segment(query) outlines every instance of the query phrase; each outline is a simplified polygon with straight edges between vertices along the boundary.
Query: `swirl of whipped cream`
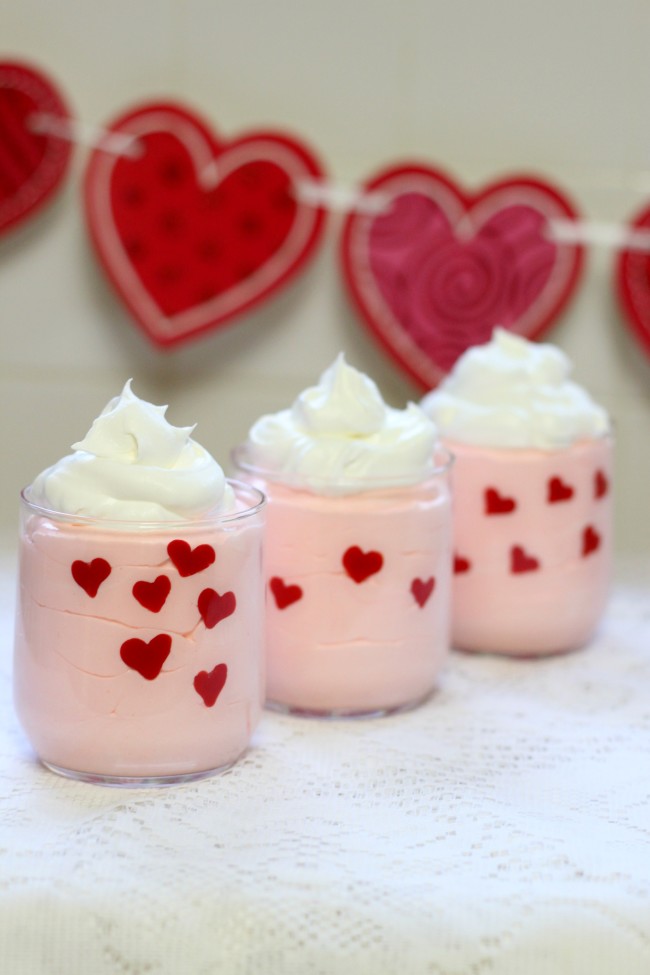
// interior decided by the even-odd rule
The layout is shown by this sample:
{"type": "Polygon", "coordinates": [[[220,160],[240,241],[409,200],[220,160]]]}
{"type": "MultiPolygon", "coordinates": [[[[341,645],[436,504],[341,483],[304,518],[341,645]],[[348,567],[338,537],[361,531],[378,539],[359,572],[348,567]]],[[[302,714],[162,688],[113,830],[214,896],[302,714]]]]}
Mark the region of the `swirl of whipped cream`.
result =
{"type": "Polygon", "coordinates": [[[490,342],[469,348],[458,360],[452,370],[439,386],[423,398],[421,405],[436,424],[443,438],[485,447],[530,448],[548,450],[566,448],[578,440],[599,438],[610,430],[609,418],[605,410],[594,402],[586,390],[570,380],[571,362],[561,350],[553,345],[531,342],[502,328],[496,328],[490,342]]]}
{"type": "Polygon", "coordinates": [[[262,416],[252,427],[238,459],[242,463],[274,478],[318,494],[349,494],[399,483],[414,484],[423,480],[434,468],[434,449],[437,438],[435,425],[419,406],[410,402],[403,411],[386,406],[375,383],[367,376],[347,364],[342,352],[330,367],[323,372],[318,384],[303,391],[288,409],[262,416]]]}
{"type": "Polygon", "coordinates": [[[66,456],[37,476],[29,490],[29,501],[62,513],[122,521],[172,521],[195,519],[230,510],[234,505],[234,495],[219,464],[203,447],[190,438],[195,427],[173,427],[165,418],[166,406],[155,406],[138,398],[132,391],[130,379],[119,396],[112,399],[93,423],[84,439],[72,445],[74,453],[66,456]]]}

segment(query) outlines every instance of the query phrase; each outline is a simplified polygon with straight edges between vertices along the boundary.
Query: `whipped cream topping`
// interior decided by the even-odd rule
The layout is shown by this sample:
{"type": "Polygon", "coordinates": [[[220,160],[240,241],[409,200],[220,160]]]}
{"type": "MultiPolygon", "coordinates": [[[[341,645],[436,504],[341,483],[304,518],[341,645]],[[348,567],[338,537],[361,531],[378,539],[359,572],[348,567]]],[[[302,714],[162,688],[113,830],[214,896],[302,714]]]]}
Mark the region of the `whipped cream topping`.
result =
{"type": "Polygon", "coordinates": [[[234,507],[234,494],[219,464],[205,449],[191,438],[194,427],[174,427],[165,418],[166,406],[155,406],[138,398],[132,391],[130,379],[119,396],[112,399],[93,423],[84,439],[72,445],[73,453],[66,456],[37,476],[29,490],[29,501],[61,513],[123,521],[177,521],[224,513],[234,507]]]}
{"type": "Polygon", "coordinates": [[[440,385],[422,399],[421,405],[436,424],[442,438],[482,446],[550,450],[568,447],[579,440],[599,438],[610,430],[607,412],[594,402],[587,391],[569,379],[572,368],[570,360],[560,349],[550,344],[534,343],[501,328],[496,328],[490,342],[467,349],[440,385]]]}
{"type": "Polygon", "coordinates": [[[347,364],[342,352],[330,367],[323,372],[318,384],[303,391],[290,408],[263,416],[252,426],[246,443],[238,456],[238,461],[286,483],[320,494],[349,494],[398,483],[413,484],[422,481],[434,468],[434,452],[437,436],[435,425],[418,405],[410,402],[403,411],[386,405],[376,385],[369,377],[347,364]]]}

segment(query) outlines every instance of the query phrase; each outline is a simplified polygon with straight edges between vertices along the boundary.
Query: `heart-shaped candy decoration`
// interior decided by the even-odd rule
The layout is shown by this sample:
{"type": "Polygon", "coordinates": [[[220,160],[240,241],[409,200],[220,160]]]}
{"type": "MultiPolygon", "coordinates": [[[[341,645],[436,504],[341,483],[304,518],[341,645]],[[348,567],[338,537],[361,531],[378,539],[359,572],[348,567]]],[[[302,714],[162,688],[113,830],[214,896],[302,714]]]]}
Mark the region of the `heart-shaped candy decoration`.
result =
{"type": "Polygon", "coordinates": [[[163,606],[171,590],[171,583],[168,577],[164,575],[160,575],[152,582],[144,581],[139,581],[134,584],[132,588],[132,592],[135,599],[144,607],[154,613],[158,613],[163,606]]]}
{"type": "Polygon", "coordinates": [[[71,155],[71,143],[55,134],[57,125],[68,126],[70,117],[69,110],[61,93],[50,78],[39,69],[22,62],[0,62],[0,234],[29,217],[48,201],[60,186],[66,173],[71,155]]]}
{"type": "Polygon", "coordinates": [[[538,570],[540,566],[539,560],[525,551],[522,546],[514,545],[511,550],[511,556],[510,569],[513,574],[519,574],[538,570]]]}
{"type": "Polygon", "coordinates": [[[172,562],[182,577],[187,577],[202,571],[214,563],[216,556],[214,548],[206,543],[193,548],[184,540],[175,539],[167,545],[167,552],[172,562]]]}
{"type": "Polygon", "coordinates": [[[144,104],[109,124],[109,137],[123,139],[123,154],[103,150],[101,142],[90,158],[85,179],[85,205],[90,234],[100,260],[119,295],[148,337],[160,346],[170,346],[225,324],[272,294],[296,276],[314,252],[323,228],[323,210],[300,201],[299,184],[322,179],[324,171],[312,152],[301,142],[277,131],[254,131],[228,142],[217,136],[197,114],[182,105],[164,102],[144,104]]]}
{"type": "Polygon", "coordinates": [[[220,621],[230,616],[235,612],[236,606],[236,598],[234,592],[230,591],[226,592],[222,595],[209,587],[201,592],[198,598],[198,608],[202,619],[207,629],[210,629],[217,625],[220,621]]]}
{"type": "Polygon", "coordinates": [[[138,638],[130,638],[121,645],[120,655],[127,667],[134,670],[147,680],[154,680],[159,674],[171,650],[172,638],[167,634],[163,633],[157,635],[148,642],[138,638]]]}
{"type": "Polygon", "coordinates": [[[574,494],[574,490],[572,486],[566,483],[558,476],[554,476],[549,479],[547,486],[547,502],[551,504],[564,502],[570,500],[574,494]]]}
{"type": "Polygon", "coordinates": [[[75,560],[71,566],[71,573],[75,582],[92,598],[96,596],[100,586],[110,574],[112,570],[110,565],[104,558],[96,558],[88,562],[81,560],[75,560]]]}
{"type": "Polygon", "coordinates": [[[494,488],[487,488],[484,493],[485,515],[497,515],[508,514],[515,510],[516,506],[515,499],[501,494],[494,488]]]}
{"type": "Polygon", "coordinates": [[[433,168],[419,165],[397,165],[382,171],[364,184],[363,190],[384,205],[380,212],[353,212],[345,222],[341,244],[344,277],[353,300],[371,332],[412,379],[426,389],[436,386],[468,346],[488,342],[496,325],[533,340],[554,322],[576,287],[583,260],[583,248],[553,238],[552,221],[576,220],[575,206],[557,189],[537,178],[513,177],[500,180],[471,195],[459,187],[450,177],[433,168]]]}
{"type": "Polygon", "coordinates": [[[372,551],[364,552],[359,546],[352,546],[345,551],[342,560],[343,565],[347,574],[357,583],[361,583],[371,576],[380,571],[383,565],[383,557],[381,553],[376,551],[372,551]]]}
{"type": "Polygon", "coordinates": [[[211,672],[201,671],[195,676],[193,684],[196,691],[202,698],[206,707],[212,707],[216,702],[225,684],[227,677],[227,665],[224,663],[216,665],[211,672]]]}
{"type": "Polygon", "coordinates": [[[641,247],[624,249],[619,252],[615,272],[615,284],[626,322],[646,353],[650,356],[650,251],[647,244],[650,239],[650,206],[646,206],[630,221],[629,228],[632,239],[637,238],[641,247]]]}
{"type": "Polygon", "coordinates": [[[425,580],[418,578],[413,579],[411,586],[411,591],[417,603],[420,607],[424,607],[431,595],[434,589],[435,583],[434,577],[430,577],[429,579],[425,580]]]}
{"type": "Polygon", "coordinates": [[[282,610],[301,599],[303,595],[303,590],[298,584],[287,584],[279,577],[272,577],[269,582],[269,586],[274,597],[278,609],[282,610]]]}

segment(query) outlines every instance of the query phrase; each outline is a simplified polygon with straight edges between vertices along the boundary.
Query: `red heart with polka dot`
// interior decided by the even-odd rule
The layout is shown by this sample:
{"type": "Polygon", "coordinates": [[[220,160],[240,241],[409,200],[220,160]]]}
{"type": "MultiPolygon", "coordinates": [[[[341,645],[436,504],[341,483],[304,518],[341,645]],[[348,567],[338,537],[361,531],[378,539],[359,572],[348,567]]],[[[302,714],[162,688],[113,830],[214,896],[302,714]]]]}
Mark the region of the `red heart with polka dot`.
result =
{"type": "Polygon", "coordinates": [[[551,221],[574,221],[578,215],[572,202],[555,187],[538,178],[508,177],[469,194],[447,175],[429,166],[404,164],[386,168],[364,183],[363,190],[380,210],[360,209],[347,217],[341,243],[344,276],[352,299],[369,329],[400,366],[425,389],[434,388],[468,347],[488,341],[496,325],[531,339],[540,335],[554,322],[576,289],[583,262],[583,248],[553,237],[551,221]]]}
{"type": "Polygon", "coordinates": [[[71,143],[55,134],[57,124],[65,128],[69,123],[70,113],[63,97],[54,82],[39,69],[20,62],[0,62],[0,233],[12,228],[28,218],[49,201],[61,185],[68,169],[71,153],[71,143]]]}
{"type": "Polygon", "coordinates": [[[102,266],[136,322],[156,345],[170,346],[219,327],[263,301],[294,279],[313,255],[323,229],[323,209],[301,202],[299,184],[322,179],[324,171],[311,150],[297,139],[276,131],[254,131],[229,141],[218,136],[194,111],[175,103],[146,103],[120,116],[108,126],[108,138],[122,139],[122,152],[106,151],[101,143],[91,155],[85,178],[85,206],[90,235],[102,266]]]}

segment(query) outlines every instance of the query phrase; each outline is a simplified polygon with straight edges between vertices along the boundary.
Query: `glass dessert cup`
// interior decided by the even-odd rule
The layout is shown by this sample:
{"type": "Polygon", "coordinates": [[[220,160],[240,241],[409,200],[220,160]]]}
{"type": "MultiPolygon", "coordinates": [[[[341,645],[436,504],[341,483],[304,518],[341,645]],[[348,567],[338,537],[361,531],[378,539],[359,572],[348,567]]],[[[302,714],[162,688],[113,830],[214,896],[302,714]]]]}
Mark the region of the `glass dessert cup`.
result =
{"type": "Polygon", "coordinates": [[[51,770],[76,779],[110,785],[153,786],[199,779],[231,767],[247,748],[263,704],[263,606],[262,549],[266,502],[262,494],[250,485],[231,480],[237,504],[233,510],[196,521],[133,523],[62,514],[31,503],[28,488],[21,495],[19,582],[14,659],[14,699],[18,717],[40,761],[51,770]]]}
{"type": "Polygon", "coordinates": [[[454,503],[454,573],[452,589],[452,646],[456,649],[527,657],[568,652],[585,646],[593,635],[604,612],[609,589],[612,564],[612,506],[611,489],[613,441],[609,435],[553,450],[481,447],[445,440],[454,457],[452,480],[454,503]]]}
{"type": "Polygon", "coordinates": [[[369,482],[347,486],[323,481],[308,491],[248,463],[245,444],[232,453],[239,476],[250,481],[268,496],[265,553],[267,592],[266,640],[267,706],[287,713],[324,717],[379,716],[415,707],[431,696],[449,649],[449,611],[451,576],[451,514],[449,484],[449,455],[441,450],[438,465],[423,482],[406,484],[397,479],[387,486],[375,487],[369,482]],[[354,493],[340,493],[353,486],[354,493]]]}

